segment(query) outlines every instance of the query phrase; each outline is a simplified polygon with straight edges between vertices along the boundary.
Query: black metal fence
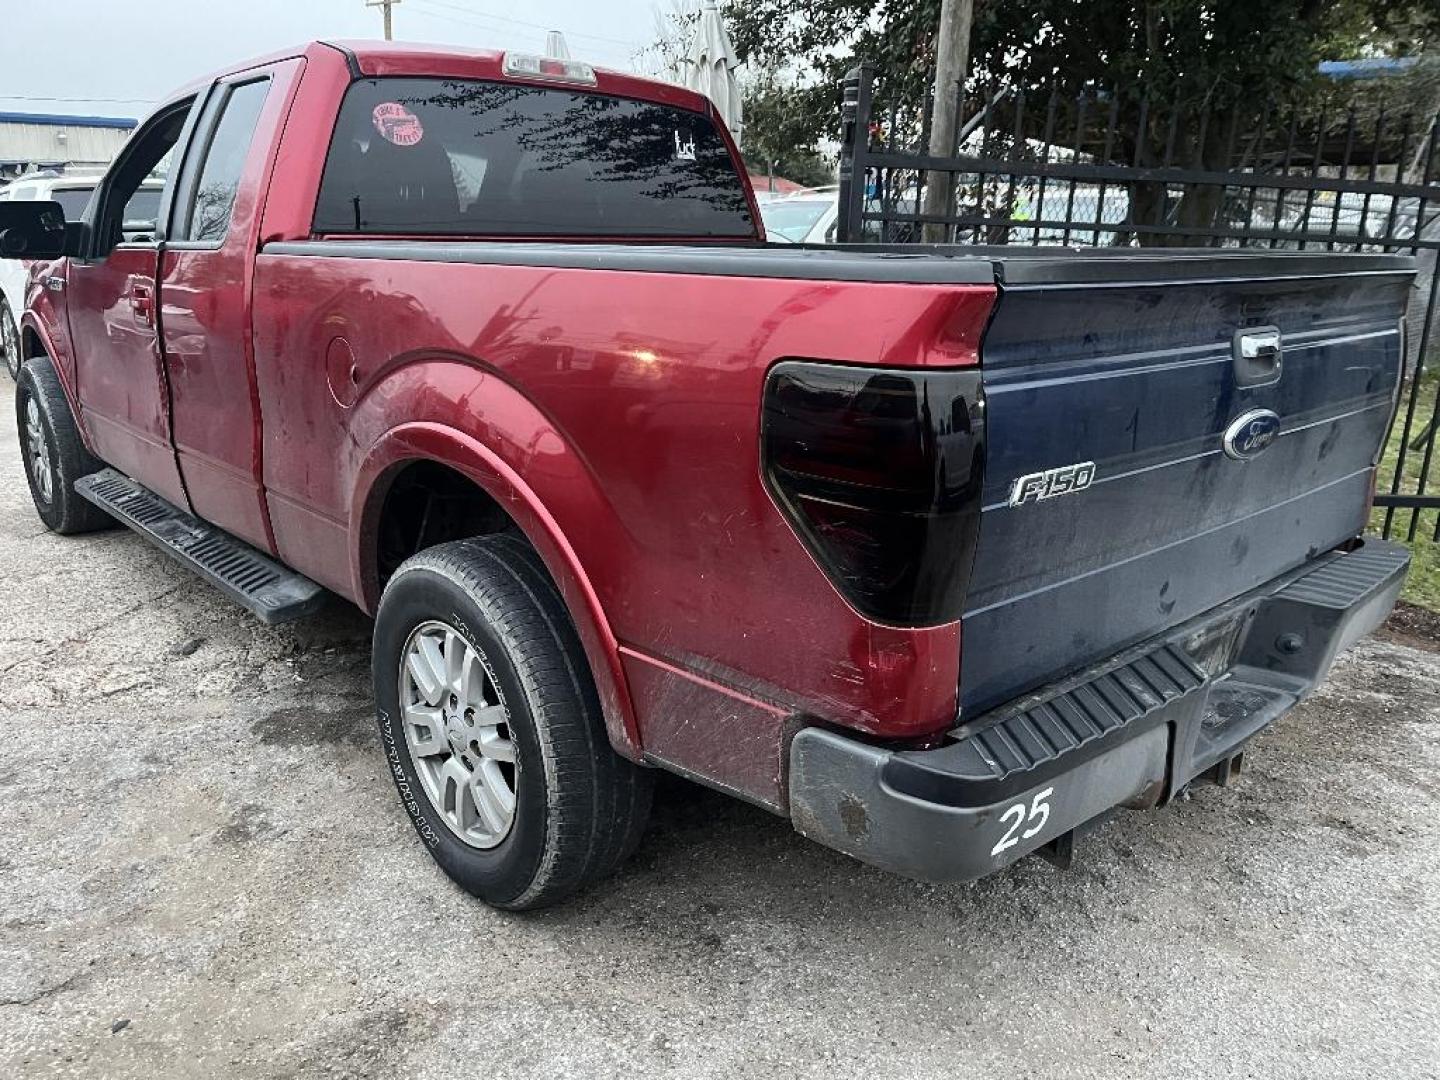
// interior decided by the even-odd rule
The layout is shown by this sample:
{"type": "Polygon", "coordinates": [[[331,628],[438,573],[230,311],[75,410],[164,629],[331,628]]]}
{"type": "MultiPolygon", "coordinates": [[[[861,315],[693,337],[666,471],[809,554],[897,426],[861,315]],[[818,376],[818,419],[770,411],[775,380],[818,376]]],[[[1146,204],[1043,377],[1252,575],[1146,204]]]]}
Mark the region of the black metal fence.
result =
{"type": "MultiPolygon", "coordinates": [[[[1434,271],[1440,239],[1440,117],[1433,112],[1388,108],[1373,92],[1294,110],[1251,101],[1216,111],[1205,96],[1157,101],[1145,95],[1094,88],[1068,95],[1036,93],[1020,84],[996,84],[963,95],[955,157],[929,156],[929,108],[874,104],[874,73],[864,65],[851,73],[845,85],[837,240],[848,242],[1014,245],[1248,247],[1303,250],[1408,252],[1416,255],[1420,270],[1408,320],[1406,374],[1377,493],[1381,531],[1415,540],[1426,511],[1440,510],[1440,492],[1431,477],[1437,433],[1435,326],[1440,277],[1434,271]]],[[[1439,512],[1431,535],[1440,542],[1439,512]]]]}

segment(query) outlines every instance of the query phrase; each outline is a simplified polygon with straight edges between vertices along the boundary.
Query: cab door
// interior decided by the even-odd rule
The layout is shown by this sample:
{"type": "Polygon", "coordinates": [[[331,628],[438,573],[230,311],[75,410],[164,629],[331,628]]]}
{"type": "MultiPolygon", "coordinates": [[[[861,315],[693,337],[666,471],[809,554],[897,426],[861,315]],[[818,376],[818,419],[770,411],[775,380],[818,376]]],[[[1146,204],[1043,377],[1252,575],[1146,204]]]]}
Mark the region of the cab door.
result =
{"type": "Polygon", "coordinates": [[[250,320],[250,295],[264,191],[290,88],[304,61],[290,60],[225,78],[214,85],[200,114],[180,174],[159,266],[159,311],[164,359],[173,407],[172,430],[176,456],[195,514],[263,549],[275,551],[261,484],[260,417],[254,375],[250,320]]]}
{"type": "Polygon", "coordinates": [[[141,223],[132,216],[131,209],[151,200],[155,176],[166,175],[161,211],[173,190],[168,168],[171,153],[192,127],[193,97],[164,107],[130,140],[107,175],[92,206],[85,254],[71,259],[65,279],[51,285],[69,290],[66,306],[75,365],[76,392],[83,424],[97,456],[172,502],[184,508],[188,502],[171,444],[169,400],[156,323],[156,287],[159,252],[155,222],[141,223]]]}

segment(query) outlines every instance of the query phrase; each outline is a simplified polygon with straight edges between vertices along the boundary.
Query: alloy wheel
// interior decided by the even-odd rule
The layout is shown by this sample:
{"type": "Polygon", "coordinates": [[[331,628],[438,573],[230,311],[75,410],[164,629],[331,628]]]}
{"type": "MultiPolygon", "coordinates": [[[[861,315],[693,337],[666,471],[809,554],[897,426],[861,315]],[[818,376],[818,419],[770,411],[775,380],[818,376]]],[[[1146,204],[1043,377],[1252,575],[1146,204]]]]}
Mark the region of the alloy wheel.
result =
{"type": "Polygon", "coordinates": [[[400,699],[406,743],[428,801],[450,830],[467,844],[480,849],[493,848],[505,839],[514,823],[517,800],[517,772],[516,749],[510,733],[507,710],[494,677],[481,653],[450,625],[439,621],[426,621],[411,632],[401,656],[400,699]]]}
{"type": "Polygon", "coordinates": [[[49,504],[54,497],[54,475],[49,443],[37,403],[33,397],[26,404],[26,439],[29,452],[31,471],[38,494],[44,503],[49,504]]]}

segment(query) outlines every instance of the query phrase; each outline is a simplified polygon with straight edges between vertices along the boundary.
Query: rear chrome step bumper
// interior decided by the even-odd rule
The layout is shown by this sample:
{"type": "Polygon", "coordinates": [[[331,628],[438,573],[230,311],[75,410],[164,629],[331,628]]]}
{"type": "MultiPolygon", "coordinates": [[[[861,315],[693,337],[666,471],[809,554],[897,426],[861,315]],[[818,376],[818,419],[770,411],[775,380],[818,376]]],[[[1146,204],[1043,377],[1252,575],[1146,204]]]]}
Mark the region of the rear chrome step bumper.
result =
{"type": "Polygon", "coordinates": [[[1395,603],[1409,565],[1409,551],[1401,546],[1370,539],[1350,552],[1331,552],[1256,590],[1168,632],[960,726],[945,746],[925,751],[891,751],[821,728],[803,728],[790,744],[790,812],[794,828],[811,839],[893,872],[933,881],[973,880],[1067,837],[1076,829],[1118,807],[1146,809],[1163,803],[1197,776],[1226,777],[1246,742],[1321,683],[1338,653],[1381,624],[1395,603]]]}

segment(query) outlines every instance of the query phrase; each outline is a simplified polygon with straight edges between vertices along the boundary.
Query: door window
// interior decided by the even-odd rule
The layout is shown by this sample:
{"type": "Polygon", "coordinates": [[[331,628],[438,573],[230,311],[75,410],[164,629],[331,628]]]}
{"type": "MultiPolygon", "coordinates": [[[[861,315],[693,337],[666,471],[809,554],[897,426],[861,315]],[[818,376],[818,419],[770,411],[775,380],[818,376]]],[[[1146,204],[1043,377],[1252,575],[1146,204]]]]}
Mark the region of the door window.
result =
{"type": "Polygon", "coordinates": [[[148,236],[153,238],[158,220],[163,184],[151,181],[141,187],[127,202],[123,217],[126,240],[131,241],[148,236]]]}
{"type": "Polygon", "coordinates": [[[192,99],[172,106],[145,126],[131,141],[107,177],[101,191],[94,233],[93,255],[102,259],[125,238],[125,224],[134,207],[137,211],[152,198],[145,189],[160,190],[166,183],[172,151],[180,138],[193,103],[192,99]]]}
{"type": "Polygon", "coordinates": [[[269,86],[269,79],[264,79],[228,87],[221,104],[219,119],[212,131],[195,184],[185,225],[179,232],[177,239],[217,244],[223,242],[228,229],[244,166],[269,86]]]}

